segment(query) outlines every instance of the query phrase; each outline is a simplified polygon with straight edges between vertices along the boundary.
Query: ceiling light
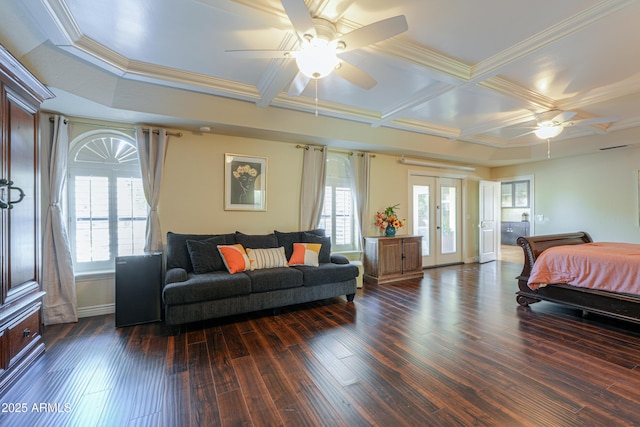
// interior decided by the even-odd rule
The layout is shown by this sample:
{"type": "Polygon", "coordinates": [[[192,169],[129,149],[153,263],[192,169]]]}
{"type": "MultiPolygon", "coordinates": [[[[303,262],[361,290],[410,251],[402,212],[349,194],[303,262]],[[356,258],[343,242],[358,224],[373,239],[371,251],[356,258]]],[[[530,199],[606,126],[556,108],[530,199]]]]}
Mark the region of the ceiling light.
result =
{"type": "Polygon", "coordinates": [[[303,44],[300,51],[295,52],[296,63],[300,71],[307,76],[314,79],[319,79],[327,76],[341,63],[336,54],[336,43],[331,43],[324,39],[316,37],[311,39],[303,44]]]}
{"type": "Polygon", "coordinates": [[[535,130],[535,134],[538,138],[543,139],[548,139],[553,138],[559,135],[563,131],[564,127],[560,125],[555,125],[551,123],[542,123],[539,128],[535,130]]]}

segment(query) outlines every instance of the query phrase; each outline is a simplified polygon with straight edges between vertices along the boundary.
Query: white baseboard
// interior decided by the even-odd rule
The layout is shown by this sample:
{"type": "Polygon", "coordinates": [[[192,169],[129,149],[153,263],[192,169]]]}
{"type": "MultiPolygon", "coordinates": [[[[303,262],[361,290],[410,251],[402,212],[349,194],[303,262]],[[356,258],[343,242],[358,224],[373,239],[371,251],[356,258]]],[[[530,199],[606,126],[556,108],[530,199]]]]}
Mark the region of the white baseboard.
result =
{"type": "Polygon", "coordinates": [[[115,304],[114,303],[110,304],[106,304],[86,307],[79,307],[77,311],[78,313],[78,318],[83,318],[115,313],[115,304]]]}

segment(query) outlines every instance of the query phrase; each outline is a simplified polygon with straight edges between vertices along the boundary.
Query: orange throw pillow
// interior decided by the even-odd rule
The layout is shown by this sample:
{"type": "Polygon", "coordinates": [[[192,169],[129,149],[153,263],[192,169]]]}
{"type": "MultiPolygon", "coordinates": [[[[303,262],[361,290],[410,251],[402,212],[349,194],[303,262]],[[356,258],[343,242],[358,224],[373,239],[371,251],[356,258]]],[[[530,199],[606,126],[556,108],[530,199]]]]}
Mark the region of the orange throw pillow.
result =
{"type": "Polygon", "coordinates": [[[236,244],[234,245],[218,245],[218,250],[229,273],[233,274],[239,272],[245,271],[250,269],[250,262],[244,248],[241,244],[236,244]]]}

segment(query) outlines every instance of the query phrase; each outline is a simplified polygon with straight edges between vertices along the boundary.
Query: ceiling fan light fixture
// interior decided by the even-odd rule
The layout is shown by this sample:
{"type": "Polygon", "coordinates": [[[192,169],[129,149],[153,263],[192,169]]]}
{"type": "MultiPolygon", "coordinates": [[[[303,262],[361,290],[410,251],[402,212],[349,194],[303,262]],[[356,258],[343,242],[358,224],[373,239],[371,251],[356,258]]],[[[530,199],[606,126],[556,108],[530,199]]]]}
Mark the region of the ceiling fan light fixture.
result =
{"type": "Polygon", "coordinates": [[[303,44],[300,50],[295,53],[295,57],[297,65],[300,71],[307,76],[314,79],[319,79],[327,76],[335,69],[339,66],[340,62],[336,54],[336,48],[335,43],[331,43],[324,39],[315,37],[303,44]]]}
{"type": "Polygon", "coordinates": [[[539,128],[535,130],[535,134],[538,138],[543,139],[548,139],[556,137],[564,130],[563,126],[559,125],[555,125],[551,123],[547,124],[542,123],[539,128]]]}

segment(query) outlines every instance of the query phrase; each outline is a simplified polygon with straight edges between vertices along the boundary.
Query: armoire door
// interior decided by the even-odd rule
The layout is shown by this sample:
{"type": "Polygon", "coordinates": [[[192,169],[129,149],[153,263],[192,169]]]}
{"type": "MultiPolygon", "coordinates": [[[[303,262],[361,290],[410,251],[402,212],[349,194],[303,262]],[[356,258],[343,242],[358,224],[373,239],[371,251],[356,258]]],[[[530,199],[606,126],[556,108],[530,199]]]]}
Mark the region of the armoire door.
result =
{"type": "Polygon", "coordinates": [[[34,143],[37,139],[35,135],[37,122],[36,110],[30,110],[8,93],[6,104],[8,119],[7,139],[3,159],[3,177],[13,183],[4,188],[5,200],[10,203],[10,208],[2,209],[5,216],[3,235],[4,235],[5,270],[3,280],[3,303],[9,302],[23,293],[38,287],[38,267],[39,234],[38,213],[37,148],[34,143]]]}

